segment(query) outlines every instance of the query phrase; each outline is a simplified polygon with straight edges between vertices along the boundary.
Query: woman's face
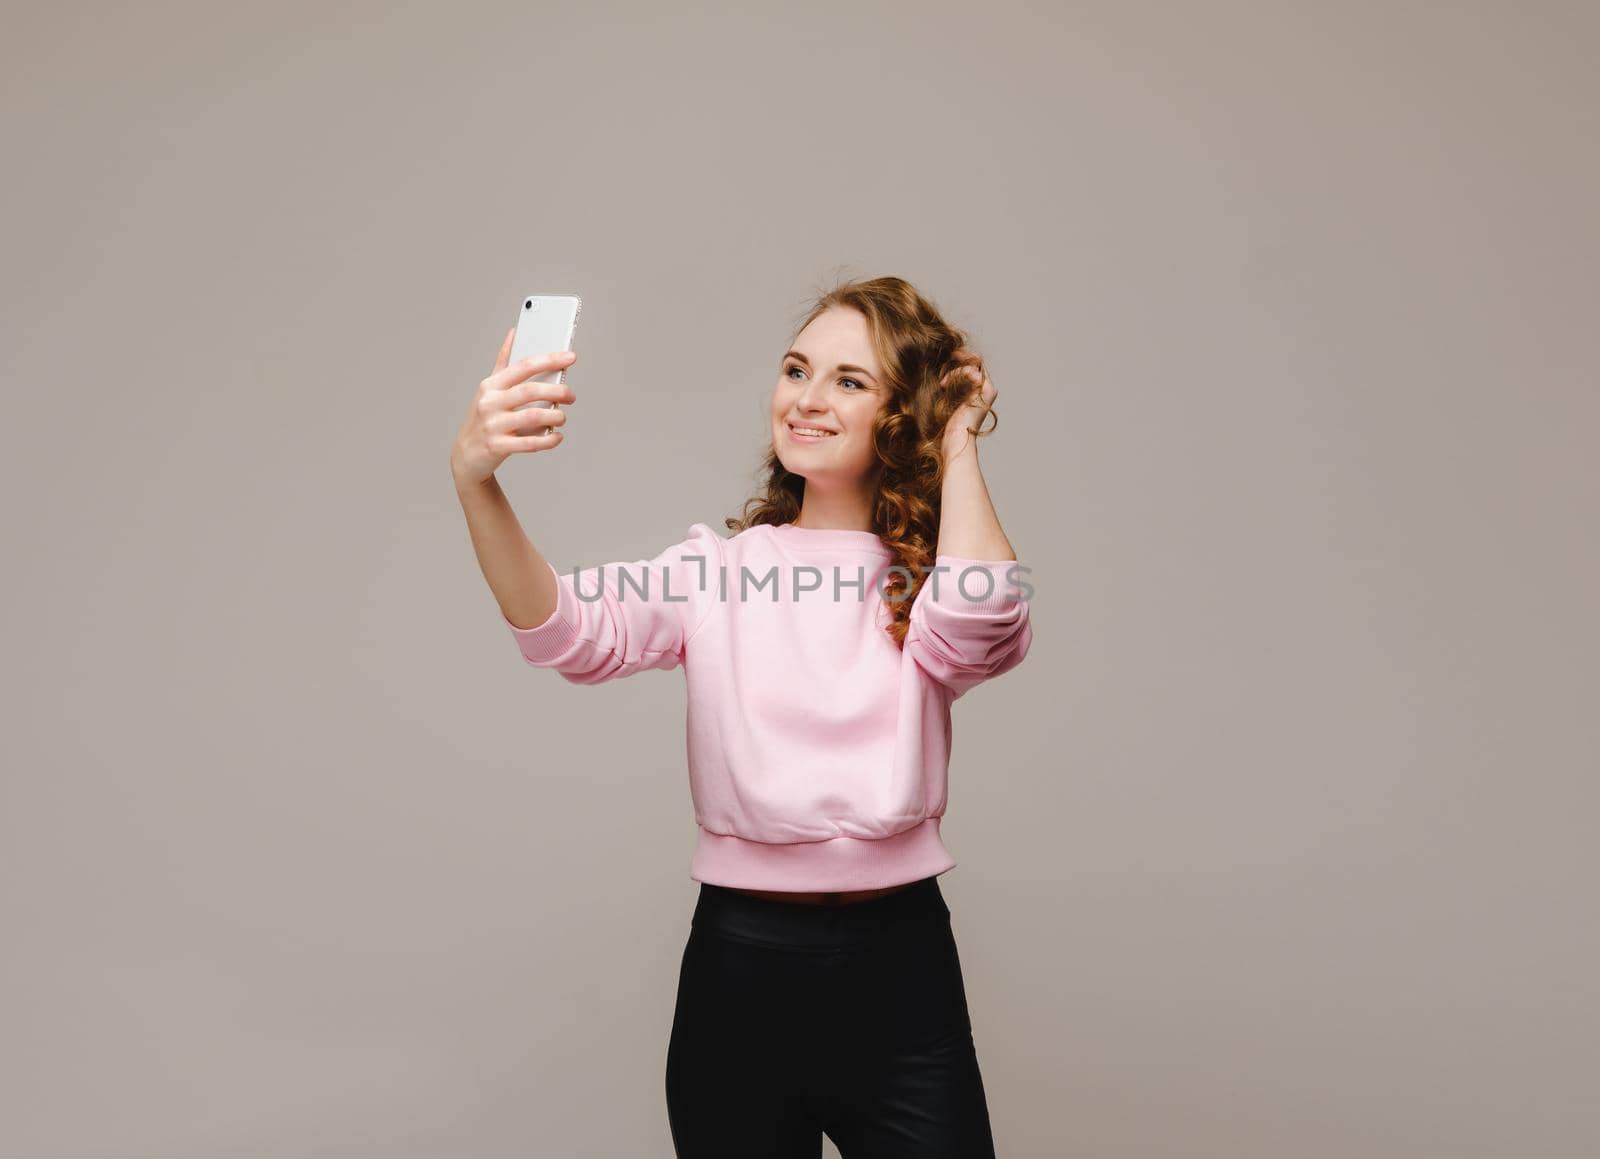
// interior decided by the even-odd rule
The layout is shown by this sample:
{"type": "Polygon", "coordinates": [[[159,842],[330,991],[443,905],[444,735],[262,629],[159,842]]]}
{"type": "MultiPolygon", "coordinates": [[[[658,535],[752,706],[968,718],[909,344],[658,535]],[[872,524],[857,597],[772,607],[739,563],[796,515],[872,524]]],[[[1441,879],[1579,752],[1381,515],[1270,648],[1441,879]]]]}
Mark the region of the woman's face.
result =
{"type": "Polygon", "coordinates": [[[783,356],[772,399],[771,416],[774,451],[786,470],[824,486],[856,483],[877,465],[871,441],[871,425],[889,396],[864,315],[855,309],[832,308],[817,317],[796,337],[793,347],[783,356]],[[828,433],[801,433],[808,428],[818,428],[828,433]]]}

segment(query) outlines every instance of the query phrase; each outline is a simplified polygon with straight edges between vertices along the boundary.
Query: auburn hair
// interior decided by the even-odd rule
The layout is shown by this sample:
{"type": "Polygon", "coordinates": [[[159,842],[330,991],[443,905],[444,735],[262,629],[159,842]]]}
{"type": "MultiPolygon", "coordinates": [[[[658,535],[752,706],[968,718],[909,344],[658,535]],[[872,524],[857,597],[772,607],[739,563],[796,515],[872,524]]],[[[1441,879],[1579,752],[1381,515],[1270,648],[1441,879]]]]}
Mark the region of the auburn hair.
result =
{"type": "MultiPolygon", "coordinates": [[[[992,405],[982,405],[973,381],[962,371],[968,364],[982,371],[982,361],[970,347],[967,333],[951,325],[927,298],[898,276],[842,282],[819,292],[793,332],[790,344],[816,318],[829,309],[853,309],[865,316],[888,393],[870,434],[877,461],[870,474],[872,529],[892,553],[892,569],[883,580],[884,600],[892,618],[885,629],[898,645],[903,644],[912,603],[936,557],[944,471],[943,435],[953,415],[968,402],[979,405],[978,428],[989,415],[995,422],[986,430],[968,428],[976,438],[994,432],[999,418],[992,405]]],[[[735,534],[759,524],[788,524],[800,515],[805,479],[785,469],[770,441],[756,473],[765,478],[760,491],[745,501],[739,516],[725,518],[726,527],[735,534]]]]}

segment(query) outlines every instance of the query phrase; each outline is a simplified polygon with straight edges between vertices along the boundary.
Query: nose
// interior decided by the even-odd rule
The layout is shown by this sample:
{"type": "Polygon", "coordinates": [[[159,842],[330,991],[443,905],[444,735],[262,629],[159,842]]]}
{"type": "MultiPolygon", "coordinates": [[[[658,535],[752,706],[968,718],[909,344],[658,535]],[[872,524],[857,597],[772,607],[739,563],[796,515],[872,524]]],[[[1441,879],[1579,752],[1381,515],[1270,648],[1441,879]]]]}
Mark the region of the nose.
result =
{"type": "Polygon", "coordinates": [[[797,400],[797,407],[804,413],[812,414],[825,411],[826,407],[825,397],[826,391],[826,385],[818,378],[813,377],[807,380],[803,387],[797,400]]]}

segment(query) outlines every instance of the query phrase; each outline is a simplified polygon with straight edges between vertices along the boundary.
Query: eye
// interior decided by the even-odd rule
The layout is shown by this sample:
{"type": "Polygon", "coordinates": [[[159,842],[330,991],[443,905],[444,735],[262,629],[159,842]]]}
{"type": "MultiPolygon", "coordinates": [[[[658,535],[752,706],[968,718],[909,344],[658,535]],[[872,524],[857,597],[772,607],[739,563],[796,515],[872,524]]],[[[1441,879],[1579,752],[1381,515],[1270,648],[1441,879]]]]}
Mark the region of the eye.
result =
{"type": "MultiPolygon", "coordinates": [[[[868,387],[856,380],[849,378],[839,380],[843,383],[847,383],[852,385],[856,388],[855,392],[868,390],[868,387]]],[[[794,373],[799,372],[803,373],[803,368],[797,364],[790,364],[785,368],[784,373],[785,377],[788,377],[794,373]]]]}

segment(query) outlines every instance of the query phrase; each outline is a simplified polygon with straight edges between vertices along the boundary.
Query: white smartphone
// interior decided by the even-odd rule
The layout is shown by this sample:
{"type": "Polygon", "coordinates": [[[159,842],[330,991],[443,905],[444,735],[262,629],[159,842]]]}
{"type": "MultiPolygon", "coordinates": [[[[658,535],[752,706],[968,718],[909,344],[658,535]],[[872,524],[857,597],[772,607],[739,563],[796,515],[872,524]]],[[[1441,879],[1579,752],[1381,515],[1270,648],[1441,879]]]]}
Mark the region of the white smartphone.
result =
{"type": "MultiPolygon", "coordinates": [[[[534,294],[524,298],[519,308],[518,319],[508,363],[532,356],[572,350],[576,327],[581,309],[581,297],[577,295],[555,294],[534,294]]],[[[565,367],[529,377],[522,381],[556,383],[564,382],[565,367]]],[[[535,406],[558,409],[559,403],[536,401],[515,409],[520,410],[535,406]]],[[[523,432],[529,434],[545,434],[550,427],[523,432]]]]}

